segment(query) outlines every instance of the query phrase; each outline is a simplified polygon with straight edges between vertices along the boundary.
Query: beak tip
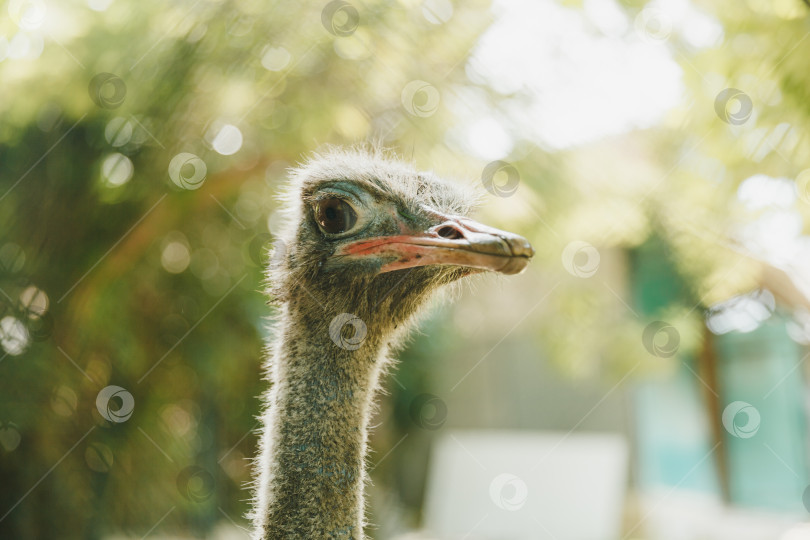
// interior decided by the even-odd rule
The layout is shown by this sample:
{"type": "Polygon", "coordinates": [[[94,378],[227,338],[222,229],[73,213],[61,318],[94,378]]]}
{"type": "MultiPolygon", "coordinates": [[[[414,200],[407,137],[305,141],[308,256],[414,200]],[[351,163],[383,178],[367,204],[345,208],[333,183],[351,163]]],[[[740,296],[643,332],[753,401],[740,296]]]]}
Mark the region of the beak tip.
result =
{"type": "Polygon", "coordinates": [[[511,257],[509,258],[504,266],[498,269],[497,272],[506,275],[515,275],[523,273],[526,269],[531,259],[531,255],[526,256],[524,255],[511,257]]]}
{"type": "Polygon", "coordinates": [[[511,242],[509,242],[511,251],[513,256],[530,259],[535,255],[535,251],[529,241],[521,236],[515,235],[511,242]]]}

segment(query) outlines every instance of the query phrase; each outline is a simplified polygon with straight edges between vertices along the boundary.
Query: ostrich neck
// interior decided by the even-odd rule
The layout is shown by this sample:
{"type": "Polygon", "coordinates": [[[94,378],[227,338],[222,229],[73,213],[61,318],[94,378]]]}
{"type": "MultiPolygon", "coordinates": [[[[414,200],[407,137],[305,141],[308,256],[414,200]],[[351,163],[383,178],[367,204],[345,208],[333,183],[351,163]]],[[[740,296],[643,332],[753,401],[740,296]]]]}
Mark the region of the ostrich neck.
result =
{"type": "Polygon", "coordinates": [[[271,389],[267,397],[261,453],[258,466],[261,472],[255,513],[256,539],[296,538],[363,538],[365,467],[367,429],[373,398],[385,352],[381,340],[370,334],[355,351],[336,346],[323,322],[294,316],[286,306],[270,367],[271,389]]]}

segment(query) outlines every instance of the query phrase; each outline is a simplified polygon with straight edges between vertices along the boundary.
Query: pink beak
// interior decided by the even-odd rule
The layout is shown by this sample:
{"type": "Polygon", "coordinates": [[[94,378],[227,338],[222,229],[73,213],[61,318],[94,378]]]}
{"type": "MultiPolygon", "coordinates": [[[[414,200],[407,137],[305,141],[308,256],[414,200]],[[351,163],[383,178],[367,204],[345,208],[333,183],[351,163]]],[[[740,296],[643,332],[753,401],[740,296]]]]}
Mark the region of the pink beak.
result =
{"type": "Polygon", "coordinates": [[[394,259],[381,267],[380,273],[427,265],[449,265],[481,270],[488,270],[506,274],[517,274],[525,269],[534,253],[532,246],[524,237],[484,225],[466,217],[445,215],[432,212],[444,221],[424,232],[364,239],[344,246],[335,254],[350,257],[373,255],[394,259]]]}

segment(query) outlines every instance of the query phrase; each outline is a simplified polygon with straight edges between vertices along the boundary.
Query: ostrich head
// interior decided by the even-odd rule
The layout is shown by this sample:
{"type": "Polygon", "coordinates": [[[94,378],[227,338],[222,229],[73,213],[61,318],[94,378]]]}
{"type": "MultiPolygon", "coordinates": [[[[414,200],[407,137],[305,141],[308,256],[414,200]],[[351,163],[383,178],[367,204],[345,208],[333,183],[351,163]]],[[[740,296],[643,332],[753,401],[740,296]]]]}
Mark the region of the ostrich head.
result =
{"type": "Polygon", "coordinates": [[[308,325],[318,325],[341,313],[356,314],[371,328],[389,332],[408,319],[437,288],[470,274],[488,270],[506,274],[520,273],[535,253],[526,238],[481,224],[466,217],[474,205],[475,198],[471,191],[425,172],[419,172],[381,151],[341,150],[318,155],[293,172],[287,202],[286,228],[277,238],[269,273],[271,292],[278,301],[302,312],[308,325]]]}

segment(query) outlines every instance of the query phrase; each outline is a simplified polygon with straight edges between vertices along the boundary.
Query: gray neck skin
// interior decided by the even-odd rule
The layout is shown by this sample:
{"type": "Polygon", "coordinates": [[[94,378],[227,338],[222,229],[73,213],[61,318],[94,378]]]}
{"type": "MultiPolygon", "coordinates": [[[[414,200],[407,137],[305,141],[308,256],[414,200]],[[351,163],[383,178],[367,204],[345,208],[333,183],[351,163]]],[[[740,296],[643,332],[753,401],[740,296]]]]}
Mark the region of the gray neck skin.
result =
{"type": "Polygon", "coordinates": [[[257,465],[260,474],[254,518],[255,539],[274,539],[363,538],[365,467],[367,429],[374,394],[383,362],[385,347],[377,336],[369,334],[356,351],[339,348],[329,336],[328,320],[307,320],[307,314],[291,316],[289,305],[284,307],[280,332],[269,368],[272,387],[267,396],[260,455],[257,465]]]}

